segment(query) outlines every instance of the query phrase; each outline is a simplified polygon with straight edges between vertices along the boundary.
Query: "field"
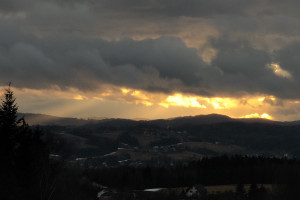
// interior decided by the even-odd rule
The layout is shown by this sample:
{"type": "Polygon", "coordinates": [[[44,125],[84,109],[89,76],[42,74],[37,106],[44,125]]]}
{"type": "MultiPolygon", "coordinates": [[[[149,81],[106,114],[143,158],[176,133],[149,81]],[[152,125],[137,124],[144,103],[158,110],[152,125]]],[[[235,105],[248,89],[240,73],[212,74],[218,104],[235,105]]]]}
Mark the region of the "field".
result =
{"type": "MultiPolygon", "coordinates": [[[[228,191],[235,191],[237,185],[233,184],[234,185],[219,185],[209,186],[205,186],[205,190],[206,189],[208,193],[218,193],[228,191]]],[[[272,189],[272,185],[270,184],[264,184],[263,186],[267,189],[272,189]]],[[[250,184],[245,184],[244,187],[247,192],[250,188],[250,184]]],[[[261,184],[256,184],[260,187],[261,184]]]]}

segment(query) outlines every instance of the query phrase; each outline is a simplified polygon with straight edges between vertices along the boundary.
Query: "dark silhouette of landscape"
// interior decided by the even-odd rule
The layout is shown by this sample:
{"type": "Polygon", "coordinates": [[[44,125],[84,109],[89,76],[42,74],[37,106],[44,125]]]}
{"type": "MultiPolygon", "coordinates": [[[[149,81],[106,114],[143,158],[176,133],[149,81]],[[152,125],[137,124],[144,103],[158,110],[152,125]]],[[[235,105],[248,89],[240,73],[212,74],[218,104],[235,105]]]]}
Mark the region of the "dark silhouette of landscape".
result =
{"type": "Polygon", "coordinates": [[[259,119],[235,119],[225,116],[216,114],[143,121],[120,119],[87,120],[72,118],[63,118],[38,114],[26,114],[18,113],[18,107],[12,91],[9,85],[4,94],[0,108],[1,152],[2,157],[1,172],[1,196],[5,199],[152,199],[205,199],[209,200],[222,199],[298,199],[300,195],[298,188],[300,184],[300,125],[298,121],[292,122],[282,122],[259,119]]]}

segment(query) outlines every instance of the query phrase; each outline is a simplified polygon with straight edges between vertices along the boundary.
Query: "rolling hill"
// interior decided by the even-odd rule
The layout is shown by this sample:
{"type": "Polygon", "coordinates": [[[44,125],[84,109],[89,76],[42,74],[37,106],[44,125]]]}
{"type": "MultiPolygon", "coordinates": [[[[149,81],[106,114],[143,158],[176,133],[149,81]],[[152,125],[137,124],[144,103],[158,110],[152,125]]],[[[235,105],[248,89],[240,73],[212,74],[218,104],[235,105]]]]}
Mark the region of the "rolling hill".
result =
{"type": "Polygon", "coordinates": [[[26,120],[29,124],[34,125],[39,124],[45,133],[55,141],[56,147],[53,154],[68,154],[68,158],[76,163],[80,163],[85,166],[126,165],[143,165],[147,164],[162,165],[167,165],[179,161],[183,162],[207,157],[226,154],[255,155],[271,157],[300,157],[300,127],[299,122],[280,122],[262,119],[234,119],[227,116],[214,114],[189,117],[181,117],[169,119],[149,120],[143,120],[139,121],[127,119],[86,120],[73,118],[63,118],[38,114],[24,114],[26,120]]]}

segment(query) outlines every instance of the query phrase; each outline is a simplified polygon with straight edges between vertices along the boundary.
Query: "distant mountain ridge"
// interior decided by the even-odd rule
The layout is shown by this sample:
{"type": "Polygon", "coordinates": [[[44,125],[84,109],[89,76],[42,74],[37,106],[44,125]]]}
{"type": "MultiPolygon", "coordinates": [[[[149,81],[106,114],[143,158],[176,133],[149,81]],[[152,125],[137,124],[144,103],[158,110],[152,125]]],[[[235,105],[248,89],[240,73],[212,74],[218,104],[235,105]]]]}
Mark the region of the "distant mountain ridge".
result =
{"type": "Polygon", "coordinates": [[[96,120],[88,120],[75,118],[61,117],[54,116],[50,115],[43,114],[25,113],[20,113],[17,115],[21,118],[22,117],[24,117],[25,121],[30,125],[52,125],[71,126],[80,126],[85,124],[90,123],[93,121],[98,121],[96,120]]]}
{"type": "Polygon", "coordinates": [[[72,126],[80,126],[89,124],[102,123],[106,124],[108,123],[112,125],[115,123],[120,124],[121,122],[126,123],[134,124],[145,123],[167,127],[174,126],[188,125],[193,125],[212,124],[230,122],[260,123],[276,124],[287,125],[300,125],[300,121],[282,122],[265,119],[257,118],[232,118],[225,115],[215,114],[188,116],[178,117],[166,119],[158,119],[152,120],[138,119],[140,120],[134,119],[122,119],[118,118],[98,119],[92,118],[94,119],[81,119],[69,117],[60,117],[49,115],[44,114],[24,113],[20,113],[18,117],[24,117],[26,121],[29,125],[49,125],[72,126]]]}

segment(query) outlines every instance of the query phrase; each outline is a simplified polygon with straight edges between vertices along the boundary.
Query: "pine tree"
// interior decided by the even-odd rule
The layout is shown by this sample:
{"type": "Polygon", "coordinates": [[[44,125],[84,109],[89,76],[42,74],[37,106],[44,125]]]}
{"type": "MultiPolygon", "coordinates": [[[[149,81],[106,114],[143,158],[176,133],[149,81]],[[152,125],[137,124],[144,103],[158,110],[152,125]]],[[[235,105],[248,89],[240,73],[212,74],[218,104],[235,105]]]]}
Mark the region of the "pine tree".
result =
{"type": "Polygon", "coordinates": [[[10,132],[15,131],[15,130],[17,127],[17,115],[18,107],[15,102],[16,99],[14,97],[13,92],[11,89],[11,85],[9,82],[9,86],[6,90],[4,94],[5,99],[2,99],[2,102],[0,106],[0,125],[3,131],[10,132]]]}
{"type": "Polygon", "coordinates": [[[4,196],[4,199],[46,199],[47,195],[48,174],[49,170],[49,152],[46,143],[41,138],[41,130],[32,130],[25,121],[24,118],[18,119],[17,112],[18,112],[18,108],[10,83],[8,87],[5,91],[0,107],[0,132],[1,136],[0,141],[0,148],[2,160],[0,178],[2,187],[0,187],[0,198],[4,196]]]}
{"type": "Polygon", "coordinates": [[[0,112],[0,120],[1,146],[1,154],[3,154],[4,160],[8,166],[9,167],[13,167],[8,165],[12,164],[11,161],[13,159],[15,146],[18,143],[14,142],[17,137],[17,114],[18,106],[16,105],[14,96],[9,83],[9,87],[5,90],[4,97],[4,99],[1,99],[0,112]]]}
{"type": "Polygon", "coordinates": [[[1,190],[1,194],[8,199],[13,199],[15,196],[14,192],[14,188],[16,188],[17,178],[15,173],[16,161],[16,147],[19,142],[15,141],[17,137],[17,112],[18,108],[15,102],[15,99],[9,83],[9,87],[5,91],[4,95],[4,99],[1,99],[0,112],[0,131],[1,135],[0,146],[2,161],[0,177],[2,185],[1,190]]]}

